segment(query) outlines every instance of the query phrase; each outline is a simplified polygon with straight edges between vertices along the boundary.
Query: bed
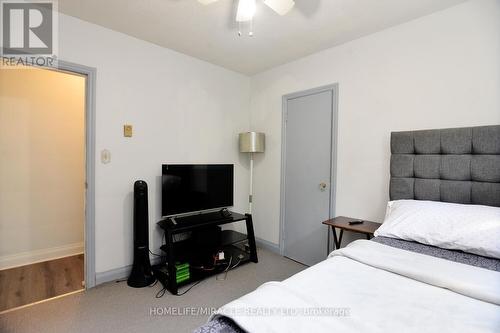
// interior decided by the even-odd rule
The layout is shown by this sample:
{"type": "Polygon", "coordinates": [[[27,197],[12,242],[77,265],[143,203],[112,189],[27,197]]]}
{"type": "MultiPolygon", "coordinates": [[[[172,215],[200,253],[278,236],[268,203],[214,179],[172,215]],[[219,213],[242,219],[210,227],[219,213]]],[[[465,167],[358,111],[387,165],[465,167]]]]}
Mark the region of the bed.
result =
{"type": "Polygon", "coordinates": [[[327,259],[281,282],[268,282],[253,292],[221,307],[197,333],[277,332],[500,332],[500,166],[500,125],[464,128],[399,132],[391,133],[390,200],[385,222],[372,240],[359,240],[342,249],[332,252],[327,259]]]}

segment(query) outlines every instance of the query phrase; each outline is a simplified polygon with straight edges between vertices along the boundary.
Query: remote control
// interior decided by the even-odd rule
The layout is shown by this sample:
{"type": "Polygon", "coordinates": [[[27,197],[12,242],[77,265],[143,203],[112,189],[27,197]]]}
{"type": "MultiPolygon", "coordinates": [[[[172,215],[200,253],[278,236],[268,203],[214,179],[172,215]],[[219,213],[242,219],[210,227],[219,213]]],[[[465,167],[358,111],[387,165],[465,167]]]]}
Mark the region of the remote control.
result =
{"type": "Polygon", "coordinates": [[[223,217],[228,218],[232,216],[231,212],[226,208],[222,208],[220,212],[223,217]]]}
{"type": "Polygon", "coordinates": [[[350,225],[354,225],[361,224],[365,221],[359,220],[355,221],[351,221],[347,223],[350,225]]]}

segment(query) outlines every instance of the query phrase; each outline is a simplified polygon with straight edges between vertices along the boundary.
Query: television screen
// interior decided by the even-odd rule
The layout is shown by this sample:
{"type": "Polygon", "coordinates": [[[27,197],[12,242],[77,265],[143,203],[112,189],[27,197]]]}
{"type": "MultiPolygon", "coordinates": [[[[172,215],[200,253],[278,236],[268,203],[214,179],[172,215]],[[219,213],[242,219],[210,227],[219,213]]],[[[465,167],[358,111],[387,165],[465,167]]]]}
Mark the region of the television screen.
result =
{"type": "Polygon", "coordinates": [[[234,165],[216,165],[162,165],[162,216],[168,216],[190,212],[233,206],[233,183],[234,165]]]}

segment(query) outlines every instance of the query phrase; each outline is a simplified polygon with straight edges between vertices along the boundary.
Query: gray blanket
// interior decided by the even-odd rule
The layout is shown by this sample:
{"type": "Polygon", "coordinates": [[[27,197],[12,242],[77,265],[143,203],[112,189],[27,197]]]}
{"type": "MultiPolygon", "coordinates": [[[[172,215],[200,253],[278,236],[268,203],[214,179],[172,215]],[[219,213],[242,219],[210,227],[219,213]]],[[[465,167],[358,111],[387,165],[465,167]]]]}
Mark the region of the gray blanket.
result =
{"type": "Polygon", "coordinates": [[[477,267],[479,267],[495,271],[500,271],[500,260],[464,252],[460,251],[444,249],[415,242],[385,237],[376,237],[371,240],[373,241],[393,247],[432,256],[477,267]]]}

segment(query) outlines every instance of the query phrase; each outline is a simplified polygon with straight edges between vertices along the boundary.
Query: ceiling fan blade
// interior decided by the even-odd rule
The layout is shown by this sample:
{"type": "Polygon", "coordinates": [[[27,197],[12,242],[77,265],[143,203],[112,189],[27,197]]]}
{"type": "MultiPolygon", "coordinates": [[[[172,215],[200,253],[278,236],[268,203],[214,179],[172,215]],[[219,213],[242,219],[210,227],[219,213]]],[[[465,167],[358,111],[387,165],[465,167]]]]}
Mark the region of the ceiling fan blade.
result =
{"type": "Polygon", "coordinates": [[[288,13],[294,6],[296,1],[292,0],[264,0],[264,3],[280,15],[284,15],[288,13]]]}
{"type": "Polygon", "coordinates": [[[207,5],[215,2],[219,0],[198,0],[198,2],[204,5],[207,5]]]}

